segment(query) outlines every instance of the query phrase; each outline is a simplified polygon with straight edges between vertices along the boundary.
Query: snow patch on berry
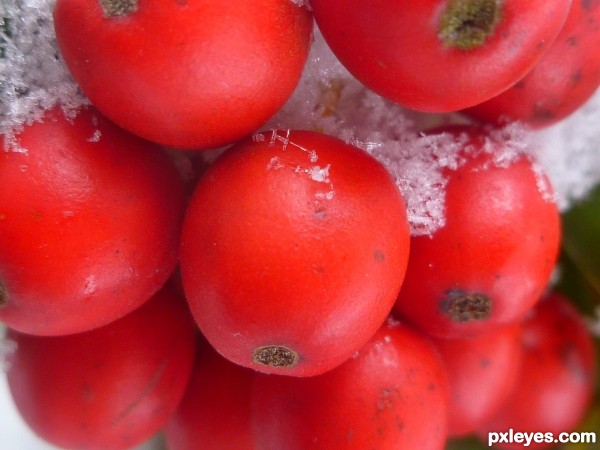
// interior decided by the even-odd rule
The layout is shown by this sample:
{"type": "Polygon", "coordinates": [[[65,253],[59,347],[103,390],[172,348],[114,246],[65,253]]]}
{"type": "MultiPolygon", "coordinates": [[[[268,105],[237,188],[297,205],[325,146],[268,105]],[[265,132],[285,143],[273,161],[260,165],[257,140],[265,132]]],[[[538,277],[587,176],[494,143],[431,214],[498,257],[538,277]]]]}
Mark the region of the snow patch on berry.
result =
{"type": "MultiPolygon", "coordinates": [[[[332,180],[330,178],[330,174],[331,164],[327,164],[323,167],[319,165],[303,166],[302,165],[288,166],[281,161],[280,157],[276,155],[269,160],[266,167],[267,170],[278,170],[287,167],[292,169],[296,173],[306,174],[310,180],[327,185],[328,190],[324,192],[318,192],[314,195],[320,199],[325,199],[330,200],[335,196],[335,192],[332,180]]],[[[291,130],[288,128],[283,136],[279,134],[279,130],[274,129],[270,131],[270,137],[269,146],[273,146],[277,142],[281,142],[283,151],[288,151],[289,148],[299,150],[307,155],[310,163],[315,163],[319,160],[319,156],[315,150],[304,147],[294,142],[290,138],[291,130]]],[[[253,136],[254,142],[264,142],[266,139],[265,134],[258,134],[253,136]]]]}
{"type": "Polygon", "coordinates": [[[0,134],[4,136],[4,151],[22,151],[14,135],[25,125],[41,120],[45,111],[59,105],[68,117],[74,117],[75,113],[81,106],[89,103],[72,78],[57,48],[54,32],[52,12],[56,0],[3,0],[0,4],[0,134]]]}
{"type": "MultiPolygon", "coordinates": [[[[370,153],[387,168],[405,198],[412,235],[430,235],[445,225],[445,187],[447,182],[442,173],[445,168],[452,169],[462,164],[447,136],[430,136],[421,132],[436,126],[468,122],[464,117],[452,114],[438,115],[413,112],[392,103],[367,89],[349,73],[331,51],[316,27],[309,59],[298,87],[283,109],[261,129],[306,129],[323,132],[337,137],[370,153]]],[[[68,117],[74,117],[81,106],[90,104],[70,75],[58,50],[54,34],[52,12],[56,0],[6,0],[0,3],[0,134],[4,136],[4,151],[26,151],[19,146],[16,134],[26,125],[41,120],[45,111],[59,105],[68,117]]],[[[505,139],[510,151],[494,154],[496,165],[508,165],[517,154],[527,154],[532,161],[540,190],[546,199],[556,202],[563,212],[575,201],[582,198],[600,181],[600,154],[597,150],[600,132],[597,126],[600,116],[600,91],[586,105],[565,120],[546,130],[530,131],[515,123],[492,132],[491,141],[501,138],[505,139]]],[[[306,167],[309,177],[326,180],[324,164],[316,165],[317,154],[309,153],[313,165],[306,167]]],[[[310,7],[308,0],[290,0],[298,6],[310,7]]],[[[273,133],[270,138],[285,141],[286,135],[273,133]]],[[[204,152],[205,157],[212,158],[219,153],[204,152]]],[[[95,141],[102,137],[96,132],[89,139],[95,141]]],[[[275,159],[270,168],[278,167],[275,159]]]]}

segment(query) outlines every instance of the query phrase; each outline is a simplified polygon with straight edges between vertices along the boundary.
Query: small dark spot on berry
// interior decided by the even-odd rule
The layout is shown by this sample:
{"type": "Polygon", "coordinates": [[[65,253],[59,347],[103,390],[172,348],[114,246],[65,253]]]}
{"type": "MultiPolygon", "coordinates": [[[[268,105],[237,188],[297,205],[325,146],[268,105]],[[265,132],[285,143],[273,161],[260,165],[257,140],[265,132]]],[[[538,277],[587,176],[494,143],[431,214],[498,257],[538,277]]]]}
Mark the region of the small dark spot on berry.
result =
{"type": "Polygon", "coordinates": [[[314,212],[315,217],[318,219],[325,219],[327,216],[326,210],[323,208],[317,208],[314,212]]]}
{"type": "Polygon", "coordinates": [[[514,83],[513,88],[518,89],[523,89],[525,87],[525,83],[522,79],[515,84],[514,83]]]}
{"type": "Polygon", "coordinates": [[[482,358],[479,363],[480,365],[480,367],[485,368],[489,367],[491,363],[489,359],[485,358],[482,358]]]}
{"type": "Polygon", "coordinates": [[[271,367],[292,367],[297,363],[298,359],[297,353],[283,346],[270,345],[272,346],[266,346],[260,347],[254,350],[252,359],[254,363],[271,367]]]}
{"type": "Polygon", "coordinates": [[[552,120],[556,117],[555,113],[551,111],[542,105],[537,103],[534,107],[534,113],[533,113],[535,118],[543,120],[552,120]]]}
{"type": "Polygon", "coordinates": [[[436,389],[436,385],[433,383],[429,383],[427,387],[427,390],[431,392],[435,391],[436,389]]]}
{"type": "Polygon", "coordinates": [[[350,443],[353,441],[353,431],[351,428],[349,431],[348,429],[347,438],[347,442],[350,443]]]}
{"type": "Polygon", "coordinates": [[[321,265],[317,264],[313,264],[311,267],[313,271],[314,272],[320,274],[324,273],[325,272],[325,268],[321,265]]]}
{"type": "Polygon", "coordinates": [[[566,341],[558,350],[558,357],[574,379],[582,381],[586,381],[588,379],[584,364],[577,350],[576,345],[569,341],[566,341]]]}
{"type": "Polygon", "coordinates": [[[572,75],[570,79],[573,84],[577,84],[581,81],[582,77],[582,75],[581,71],[578,71],[572,75]]]}
{"type": "Polygon", "coordinates": [[[90,384],[85,384],[81,389],[81,396],[85,403],[92,403],[95,397],[95,392],[93,388],[90,384]]]}
{"type": "Polygon", "coordinates": [[[373,254],[373,256],[376,262],[383,262],[385,259],[385,255],[383,251],[381,250],[375,250],[373,254]]]}
{"type": "Polygon", "coordinates": [[[8,300],[7,296],[8,297],[5,286],[0,282],[0,309],[6,306],[8,300]]]}
{"type": "Polygon", "coordinates": [[[567,39],[567,43],[568,45],[573,47],[578,45],[578,40],[576,36],[572,36],[567,39]]]}
{"type": "Polygon", "coordinates": [[[581,6],[583,10],[589,10],[592,6],[592,4],[594,0],[581,0],[581,6]]]}
{"type": "Polygon", "coordinates": [[[468,293],[462,290],[456,289],[446,290],[446,296],[440,301],[440,308],[442,312],[449,316],[452,321],[457,322],[466,322],[474,320],[484,320],[491,314],[492,306],[492,300],[484,294],[478,293],[468,293]]]}

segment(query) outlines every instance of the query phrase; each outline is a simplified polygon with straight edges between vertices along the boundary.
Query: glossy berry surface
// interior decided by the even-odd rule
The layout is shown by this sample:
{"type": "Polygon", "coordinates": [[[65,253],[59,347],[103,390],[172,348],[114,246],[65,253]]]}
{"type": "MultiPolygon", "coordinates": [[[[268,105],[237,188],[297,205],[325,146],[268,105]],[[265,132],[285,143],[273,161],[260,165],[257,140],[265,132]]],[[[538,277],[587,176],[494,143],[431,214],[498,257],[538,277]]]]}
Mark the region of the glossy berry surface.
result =
{"type": "Polygon", "coordinates": [[[426,332],[439,337],[470,337],[522,318],[540,298],[549,281],[557,257],[560,239],[560,224],[557,206],[551,198],[552,190],[544,174],[536,173],[534,164],[524,155],[513,154],[507,161],[501,156],[497,162],[494,155],[503,155],[502,140],[491,140],[482,129],[457,126],[444,131],[453,136],[465,160],[455,169],[447,169],[446,202],[446,225],[431,236],[415,236],[411,238],[411,250],[406,277],[395,307],[396,313],[426,332]]]}
{"type": "Polygon", "coordinates": [[[54,19],[57,41],[66,64],[84,93],[101,112],[120,126],[148,140],[172,147],[197,149],[214,148],[232,143],[252,133],[282,107],[297,85],[308,54],[312,28],[312,17],[308,10],[287,0],[211,0],[163,1],[57,0],[54,12],[54,19]]]}
{"type": "Polygon", "coordinates": [[[558,123],[582,106],[596,91],[600,83],[600,2],[596,0],[574,1],[566,22],[557,39],[551,46],[549,50],[528,74],[511,88],[489,100],[465,111],[467,115],[477,119],[493,123],[504,123],[517,120],[533,128],[542,128],[558,123]]]}
{"type": "Polygon", "coordinates": [[[175,412],[163,428],[168,450],[193,450],[199,447],[214,450],[254,450],[251,420],[252,414],[250,405],[252,385],[255,372],[251,370],[232,363],[216,353],[204,339],[200,339],[194,369],[183,399],[175,412]]]}
{"type": "Polygon", "coordinates": [[[446,371],[434,347],[426,338],[403,325],[384,324],[365,346],[354,357],[335,369],[320,376],[304,378],[256,375],[253,393],[254,426],[257,450],[281,448],[292,450],[315,449],[380,449],[417,448],[425,450],[442,450],[446,441],[448,386],[446,371]]]}
{"type": "MultiPolygon", "coordinates": [[[[554,291],[538,305],[525,321],[521,342],[524,353],[522,366],[519,372],[518,381],[497,413],[480,430],[483,436],[487,436],[487,431],[508,430],[512,428],[516,431],[532,433],[536,432],[553,433],[553,437],[558,437],[560,433],[573,431],[580,422],[592,399],[596,369],[594,343],[582,317],[567,298],[554,291]]],[[[551,448],[556,442],[545,437],[538,442],[533,442],[530,448],[551,448]]],[[[499,443],[498,448],[512,449],[521,448],[523,444],[514,444],[499,443]]]]}
{"type": "Polygon", "coordinates": [[[182,234],[181,269],[184,288],[193,314],[204,335],[220,353],[235,363],[261,371],[302,376],[322,373],[340,364],[366,343],[389,314],[402,282],[409,251],[409,232],[404,200],[388,172],[368,154],[341,141],[319,133],[300,131],[274,131],[258,135],[229,149],[206,171],[197,186],[187,211],[182,234]]]}
{"type": "Polygon", "coordinates": [[[186,200],[180,176],[169,158],[156,146],[126,133],[91,108],[81,110],[74,119],[67,119],[58,108],[48,112],[43,121],[30,124],[16,136],[22,151],[0,152],[0,311],[0,321],[12,328],[31,334],[56,335],[86,331],[118,319],[147,301],[169,278],[177,262],[180,231],[186,200]]]}
{"type": "Polygon", "coordinates": [[[441,112],[456,111],[482,102],[509,88],[531,70],[556,38],[565,22],[571,4],[570,0],[537,0],[525,2],[510,0],[412,0],[400,1],[378,0],[312,0],[316,22],[334,53],[352,74],[371,89],[389,99],[411,109],[429,112],[441,112]]]}
{"type": "Polygon", "coordinates": [[[184,301],[171,286],[166,286],[144,305],[130,314],[106,326],[91,331],[65,336],[32,336],[8,330],[7,339],[16,343],[17,350],[11,357],[7,376],[11,393],[20,412],[27,423],[38,435],[54,445],[65,448],[106,449],[126,449],[142,443],[160,430],[181,401],[192,370],[196,340],[195,328],[184,301]]]}
{"type": "Polygon", "coordinates": [[[495,413],[518,380],[522,356],[521,339],[521,323],[517,322],[470,339],[437,339],[433,341],[441,356],[448,373],[450,389],[448,432],[450,436],[467,436],[475,431],[495,413]]]}

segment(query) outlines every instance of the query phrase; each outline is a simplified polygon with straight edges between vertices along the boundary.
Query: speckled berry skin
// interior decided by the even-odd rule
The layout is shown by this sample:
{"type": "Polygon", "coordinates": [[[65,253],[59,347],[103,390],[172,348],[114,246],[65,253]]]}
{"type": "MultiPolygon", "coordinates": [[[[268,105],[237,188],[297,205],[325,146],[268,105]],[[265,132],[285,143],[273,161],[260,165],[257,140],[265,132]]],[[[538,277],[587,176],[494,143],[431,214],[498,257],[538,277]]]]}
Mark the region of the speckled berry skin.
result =
{"type": "Polygon", "coordinates": [[[232,363],[216,353],[204,339],[200,339],[194,369],[185,394],[180,404],[163,429],[168,450],[196,450],[201,442],[203,448],[214,450],[254,450],[251,417],[250,399],[252,383],[256,372],[232,363]]]}
{"type": "Polygon", "coordinates": [[[409,252],[409,229],[404,201],[391,176],[379,162],[365,152],[329,136],[309,131],[275,131],[255,136],[226,151],[202,176],[191,199],[183,227],[180,264],[184,289],[192,311],[203,334],[221,354],[240,365],[271,373],[305,376],[322,373],[340,364],[366,343],[389,314],[402,282],[409,252]]]}
{"type": "Polygon", "coordinates": [[[479,128],[455,126],[443,130],[454,136],[464,152],[465,161],[456,170],[445,169],[447,179],[445,203],[446,225],[429,236],[413,236],[407,273],[395,307],[396,313],[425,332],[442,338],[464,338],[473,336],[522,318],[537,302],[546,288],[555,265],[560,241],[560,221],[557,205],[552,199],[552,188],[544,173],[535,173],[532,161],[525,156],[516,154],[510,163],[496,164],[491,153],[481,150],[493,148],[502,151],[503,142],[487,140],[487,131],[479,128]]]}
{"type": "Polygon", "coordinates": [[[479,105],[464,111],[468,116],[485,122],[500,123],[517,120],[533,128],[543,128],[559,122],[574,112],[592,96],[600,84],[600,0],[575,0],[566,23],[560,34],[550,49],[527,75],[511,88],[499,95],[479,105]]]}
{"type": "Polygon", "coordinates": [[[313,20],[310,12],[288,0],[199,0],[175,1],[151,0],[128,2],[73,0],[57,0],[54,12],[56,36],[61,53],[69,69],[83,92],[100,111],[120,126],[146,139],[166,146],[190,149],[214,148],[230,144],[254,132],[282,107],[294,90],[300,78],[309,51],[313,20]],[[117,5],[118,12],[103,11],[102,4],[117,5]],[[137,4],[131,12],[126,9],[131,2],[137,4]]]}
{"type": "Polygon", "coordinates": [[[470,339],[435,339],[434,342],[441,356],[448,373],[450,389],[448,434],[453,437],[466,436],[474,432],[496,412],[517,381],[522,358],[521,337],[521,323],[517,322],[470,339]]]}
{"type": "Polygon", "coordinates": [[[371,339],[354,357],[335,369],[318,377],[300,378],[256,375],[252,397],[256,450],[286,449],[290,450],[371,449],[386,450],[407,449],[440,450],[445,447],[447,422],[448,382],[445,368],[434,346],[424,336],[401,324],[384,324],[371,339]]]}
{"type": "Polygon", "coordinates": [[[0,321],[24,333],[40,335],[58,335],[82,332],[107,324],[136,309],[161,288],[174,270],[177,262],[180,232],[186,201],[182,180],[171,160],[159,147],[120,129],[92,108],[81,109],[75,119],[69,119],[57,108],[47,112],[43,120],[25,127],[15,138],[24,152],[0,152],[0,321]]]}
{"type": "MultiPolygon", "coordinates": [[[[518,376],[518,381],[495,415],[479,429],[480,436],[487,441],[489,431],[512,430],[534,434],[536,432],[553,433],[556,439],[560,433],[573,431],[581,422],[592,400],[595,387],[596,357],[594,342],[585,322],[568,298],[556,292],[551,292],[524,321],[521,343],[523,350],[523,360],[518,376]]],[[[552,448],[556,445],[553,438],[542,442],[531,442],[530,449],[552,448]]],[[[523,443],[497,443],[497,448],[514,450],[523,448],[523,443]]]]}
{"type": "Polygon", "coordinates": [[[400,1],[364,0],[312,0],[312,5],[316,22],[332,50],[351,73],[368,87],[383,96],[408,108],[426,112],[446,112],[460,110],[480,103],[501,93],[526,75],[547,51],[565,23],[572,0],[535,0],[526,2],[515,0],[410,0],[400,1]],[[463,33],[476,35],[483,30],[486,38],[470,40],[474,43],[466,49],[460,37],[463,33]]]}
{"type": "Polygon", "coordinates": [[[24,420],[39,437],[60,448],[100,450],[105,449],[130,449],[149,439],[161,429],[176,409],[183,396],[192,371],[196,342],[196,328],[183,299],[171,285],[167,284],[147,302],[130,314],[105,326],[90,331],[64,336],[34,336],[9,330],[6,338],[16,343],[16,351],[11,356],[7,377],[11,394],[24,420]]]}

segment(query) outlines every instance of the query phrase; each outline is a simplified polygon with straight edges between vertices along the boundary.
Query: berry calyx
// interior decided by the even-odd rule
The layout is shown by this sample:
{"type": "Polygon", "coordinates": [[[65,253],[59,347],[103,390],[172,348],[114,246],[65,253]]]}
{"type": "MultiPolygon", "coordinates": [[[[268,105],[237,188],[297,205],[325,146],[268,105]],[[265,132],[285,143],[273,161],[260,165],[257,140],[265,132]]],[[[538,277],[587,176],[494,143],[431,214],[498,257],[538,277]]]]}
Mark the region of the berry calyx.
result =
{"type": "Polygon", "coordinates": [[[138,5],[138,0],[99,0],[105,17],[109,18],[112,17],[116,17],[128,15],[137,11],[138,5]]]}
{"type": "Polygon", "coordinates": [[[444,12],[441,18],[439,36],[446,46],[455,47],[461,50],[470,50],[482,45],[493,33],[501,15],[501,8],[498,1],[494,0],[452,0],[444,12]]]}
{"type": "Polygon", "coordinates": [[[261,365],[273,367],[289,367],[293,366],[297,363],[298,359],[297,353],[283,346],[278,346],[272,345],[270,346],[260,347],[255,350],[253,354],[253,362],[261,365]]]}
{"type": "Polygon", "coordinates": [[[492,300],[486,295],[478,293],[470,293],[460,290],[449,290],[445,298],[441,301],[440,306],[443,312],[449,316],[452,321],[457,322],[465,322],[473,320],[480,320],[485,319],[490,315],[492,307],[492,300]]]}

